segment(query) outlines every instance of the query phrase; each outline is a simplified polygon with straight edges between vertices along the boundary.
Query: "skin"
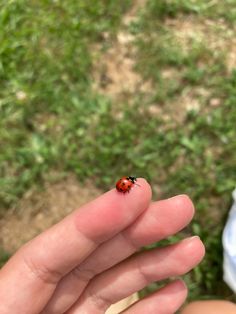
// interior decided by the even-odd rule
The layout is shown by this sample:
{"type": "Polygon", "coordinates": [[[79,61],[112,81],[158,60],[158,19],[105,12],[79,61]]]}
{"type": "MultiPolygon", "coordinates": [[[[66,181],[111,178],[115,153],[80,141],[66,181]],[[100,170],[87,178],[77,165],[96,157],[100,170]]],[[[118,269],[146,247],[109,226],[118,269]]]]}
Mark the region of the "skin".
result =
{"type": "Polygon", "coordinates": [[[181,314],[200,314],[198,313],[205,314],[235,314],[236,312],[236,305],[231,302],[222,300],[209,300],[205,301],[197,301],[193,302],[188,305],[182,310],[181,314]]]}
{"type": "MultiPolygon", "coordinates": [[[[184,274],[197,265],[202,259],[204,255],[204,246],[198,237],[191,237],[173,245],[135,254],[142,246],[158,241],[174,234],[185,227],[191,220],[194,214],[194,207],[188,196],[181,195],[165,200],[155,202],[151,201],[151,189],[148,183],[140,177],[137,182],[140,186],[134,186],[129,193],[123,194],[113,189],[75,211],[60,222],[44,232],[23,246],[8,262],[0,272],[0,314],[14,313],[35,314],[57,314],[61,313],[72,314],[97,314],[104,313],[110,305],[145,287],[150,283],[170,277],[184,274]]],[[[148,309],[148,313],[162,314],[170,314],[175,312],[185,300],[187,293],[187,288],[181,279],[169,284],[152,295],[136,303],[123,313],[134,314],[144,313],[144,309],[148,309]]]]}

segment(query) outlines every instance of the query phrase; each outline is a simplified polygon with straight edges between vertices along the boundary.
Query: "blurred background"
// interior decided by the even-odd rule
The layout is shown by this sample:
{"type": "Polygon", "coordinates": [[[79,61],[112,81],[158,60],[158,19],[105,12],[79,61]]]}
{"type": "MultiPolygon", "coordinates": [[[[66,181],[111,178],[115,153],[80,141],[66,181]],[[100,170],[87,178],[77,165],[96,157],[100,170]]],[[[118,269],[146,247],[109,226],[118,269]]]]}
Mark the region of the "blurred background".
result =
{"type": "MultiPolygon", "coordinates": [[[[118,178],[125,174],[145,177],[151,183],[155,200],[185,193],[192,198],[196,206],[196,216],[190,226],[178,235],[170,238],[167,242],[174,242],[189,234],[198,234],[207,247],[206,259],[197,268],[185,277],[190,289],[189,299],[223,298],[235,301],[234,295],[222,281],[222,256],[221,233],[232,201],[231,194],[236,182],[236,0],[126,0],[122,1],[108,0],[49,1],[45,0],[0,0],[0,264],[2,265],[20,245],[64,216],[74,208],[113,187],[118,178]]],[[[158,286],[153,284],[142,293],[151,291],[158,286]]]]}

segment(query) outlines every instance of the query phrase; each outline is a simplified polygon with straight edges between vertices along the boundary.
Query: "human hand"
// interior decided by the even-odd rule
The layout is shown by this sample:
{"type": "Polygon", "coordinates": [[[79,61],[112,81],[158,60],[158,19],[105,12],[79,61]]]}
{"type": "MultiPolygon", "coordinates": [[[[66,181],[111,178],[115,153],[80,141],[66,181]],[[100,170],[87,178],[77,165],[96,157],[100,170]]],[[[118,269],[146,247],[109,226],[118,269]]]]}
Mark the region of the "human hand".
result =
{"type": "MultiPolygon", "coordinates": [[[[201,261],[204,255],[204,246],[198,237],[188,238],[176,244],[163,248],[158,248],[133,255],[142,246],[158,241],[178,232],[190,222],[194,213],[194,209],[192,203],[188,197],[184,195],[156,202],[151,202],[151,188],[144,179],[138,179],[139,187],[134,187],[130,193],[122,194],[113,189],[75,211],[60,222],[44,232],[23,246],[8,262],[0,272],[0,314],[14,313],[18,314],[57,314],[61,313],[74,314],[97,314],[104,313],[110,305],[143,288],[151,282],[186,273],[201,261]]],[[[174,313],[185,300],[187,293],[187,288],[181,280],[177,280],[144,299],[139,301],[123,312],[124,314],[153,313],[174,313]]]]}

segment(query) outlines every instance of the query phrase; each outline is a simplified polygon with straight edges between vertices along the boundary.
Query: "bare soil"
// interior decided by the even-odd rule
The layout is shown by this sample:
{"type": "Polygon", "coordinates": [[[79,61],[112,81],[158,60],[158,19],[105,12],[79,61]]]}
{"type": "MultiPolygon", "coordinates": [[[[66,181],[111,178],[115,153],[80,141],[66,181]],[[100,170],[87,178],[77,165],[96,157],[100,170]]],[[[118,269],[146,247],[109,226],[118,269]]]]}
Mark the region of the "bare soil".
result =
{"type": "Polygon", "coordinates": [[[18,205],[14,210],[10,210],[0,222],[0,246],[8,252],[13,252],[19,248],[23,244],[60,220],[75,209],[88,202],[100,194],[102,193],[89,182],[82,186],[78,182],[73,176],[63,181],[51,185],[45,184],[45,191],[40,193],[34,190],[29,190],[24,196],[18,205]]]}

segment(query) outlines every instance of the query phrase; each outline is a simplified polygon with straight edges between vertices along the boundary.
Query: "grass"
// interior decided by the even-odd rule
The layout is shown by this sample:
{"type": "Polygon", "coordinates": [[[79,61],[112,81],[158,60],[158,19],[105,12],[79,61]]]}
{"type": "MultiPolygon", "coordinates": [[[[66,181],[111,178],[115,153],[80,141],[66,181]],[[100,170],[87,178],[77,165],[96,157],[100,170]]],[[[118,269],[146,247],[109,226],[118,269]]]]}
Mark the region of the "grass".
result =
{"type": "Polygon", "coordinates": [[[92,49],[98,43],[103,44],[102,34],[106,32],[113,36],[118,26],[122,14],[129,6],[128,2],[123,5],[117,5],[115,1],[95,1],[92,6],[86,1],[79,1],[75,4],[64,4],[45,2],[38,3],[26,1],[12,1],[7,3],[1,2],[0,19],[0,38],[1,42],[0,59],[0,76],[1,88],[0,93],[1,127],[0,143],[4,150],[0,156],[1,190],[0,194],[2,206],[8,206],[15,203],[26,189],[32,186],[35,181],[40,181],[43,174],[50,169],[64,168],[64,161],[72,154],[71,162],[66,162],[66,171],[75,164],[79,164],[79,157],[78,150],[80,146],[79,142],[89,123],[89,117],[99,111],[102,101],[92,94],[91,85],[92,49]],[[61,160],[65,147],[69,148],[63,160],[61,160]]]}
{"type": "MultiPolygon", "coordinates": [[[[131,1],[121,5],[116,1],[93,1],[93,7],[89,2],[80,0],[76,4],[53,2],[16,1],[0,2],[0,146],[4,148],[0,153],[0,194],[1,216],[9,207],[16,206],[23,193],[34,186],[41,187],[45,181],[54,180],[75,173],[80,181],[90,178],[98,186],[105,190],[113,186],[115,179],[125,173],[147,177],[154,189],[154,196],[158,198],[186,192],[195,202],[197,210],[194,222],[180,236],[191,233],[200,235],[208,248],[205,261],[185,278],[190,287],[190,299],[218,297],[231,299],[231,293],[222,282],[222,261],[221,234],[231,199],[231,192],[235,186],[236,116],[236,70],[227,66],[227,49],[223,47],[216,52],[208,43],[208,35],[217,39],[221,33],[223,39],[225,30],[219,33],[218,24],[223,23],[228,30],[235,26],[235,1],[207,1],[148,1],[130,27],[130,32],[136,37],[133,44],[136,48],[136,70],[145,82],[150,82],[151,87],[148,91],[133,93],[124,104],[92,89],[92,70],[102,59],[102,51],[108,49],[120,28],[122,17],[131,5],[131,1]],[[175,23],[189,19],[198,25],[210,20],[213,26],[207,28],[209,34],[200,40],[194,37],[185,42],[181,41],[170,21],[175,23]],[[152,107],[160,109],[160,114],[153,114],[152,107]],[[190,95],[187,104],[183,104],[186,95],[190,95]],[[193,101],[197,102],[197,106],[190,107],[193,101]],[[166,72],[171,74],[166,79],[166,72]]],[[[180,237],[174,237],[169,241],[175,241],[180,237]]]]}
{"type": "Polygon", "coordinates": [[[0,247],[0,266],[1,268],[8,259],[9,259],[10,255],[10,254],[0,247]]]}

